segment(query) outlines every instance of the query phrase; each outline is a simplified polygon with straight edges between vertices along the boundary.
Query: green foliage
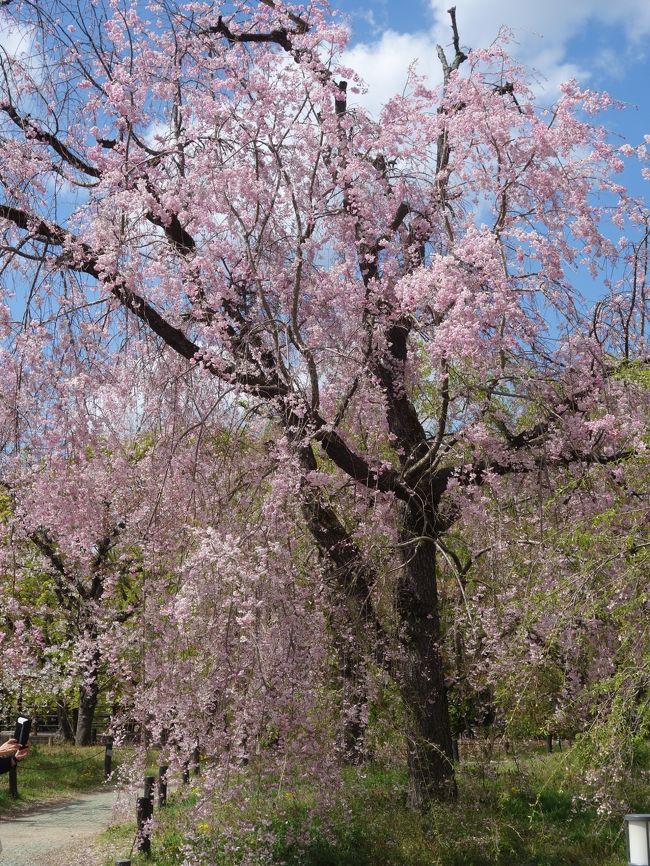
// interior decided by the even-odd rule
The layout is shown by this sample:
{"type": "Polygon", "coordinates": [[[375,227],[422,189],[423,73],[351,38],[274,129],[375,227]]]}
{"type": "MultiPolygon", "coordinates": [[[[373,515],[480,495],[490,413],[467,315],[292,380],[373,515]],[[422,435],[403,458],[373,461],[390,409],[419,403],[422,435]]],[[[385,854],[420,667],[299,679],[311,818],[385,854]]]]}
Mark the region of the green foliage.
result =
{"type": "Polygon", "coordinates": [[[154,431],[146,431],[140,433],[134,438],[131,449],[132,460],[137,463],[145,457],[154,447],[156,439],[156,435],[154,431]]]}
{"type": "Polygon", "coordinates": [[[627,360],[619,363],[613,378],[639,386],[644,389],[650,390],[650,364],[641,360],[627,360]]]}
{"type": "Polygon", "coordinates": [[[0,523],[6,523],[12,515],[13,511],[11,496],[4,487],[0,487],[0,523]]]}

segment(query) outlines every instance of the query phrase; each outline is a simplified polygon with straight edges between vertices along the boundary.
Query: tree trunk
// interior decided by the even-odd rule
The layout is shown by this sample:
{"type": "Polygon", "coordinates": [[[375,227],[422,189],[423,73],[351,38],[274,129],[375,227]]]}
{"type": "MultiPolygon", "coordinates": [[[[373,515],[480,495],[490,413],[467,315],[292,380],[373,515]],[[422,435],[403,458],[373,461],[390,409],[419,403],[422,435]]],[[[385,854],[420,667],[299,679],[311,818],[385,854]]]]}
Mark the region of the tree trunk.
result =
{"type": "Polygon", "coordinates": [[[411,512],[407,510],[402,535],[402,566],[398,580],[397,605],[400,619],[399,638],[399,683],[406,713],[406,729],[409,782],[408,801],[411,807],[422,811],[428,807],[433,799],[452,799],[456,796],[450,719],[441,653],[441,639],[436,577],[436,549],[434,540],[426,537],[411,512]]]}
{"type": "MultiPolygon", "coordinates": [[[[388,664],[385,653],[385,634],[372,604],[371,593],[376,577],[371,567],[366,563],[362,553],[332,507],[324,502],[319,490],[303,480],[302,489],[302,513],[318,548],[324,567],[328,593],[329,623],[333,647],[336,654],[341,692],[341,750],[345,763],[359,764],[367,757],[366,740],[367,716],[367,665],[371,658],[386,668],[388,664]]],[[[311,448],[303,448],[300,452],[301,463],[307,472],[317,468],[317,464],[311,448]]]]}
{"type": "Polygon", "coordinates": [[[330,603],[332,607],[330,618],[330,626],[334,648],[337,656],[339,680],[341,692],[341,707],[340,746],[344,763],[356,765],[361,764],[366,758],[367,699],[366,662],[361,646],[361,637],[354,629],[347,616],[341,616],[341,600],[336,598],[330,587],[330,603]]]}
{"type": "Polygon", "coordinates": [[[66,705],[64,699],[57,699],[57,739],[63,742],[70,743],[74,742],[75,736],[66,705]]]}
{"type": "Polygon", "coordinates": [[[75,746],[86,746],[91,744],[94,716],[96,708],[98,695],[98,681],[99,651],[95,649],[88,665],[83,672],[83,679],[79,691],[79,705],[76,729],[75,746]]]}
{"type": "Polygon", "coordinates": [[[89,684],[85,684],[80,687],[79,696],[79,706],[75,739],[75,746],[86,746],[91,744],[92,740],[92,733],[94,717],[97,701],[97,685],[96,680],[89,684]]]}

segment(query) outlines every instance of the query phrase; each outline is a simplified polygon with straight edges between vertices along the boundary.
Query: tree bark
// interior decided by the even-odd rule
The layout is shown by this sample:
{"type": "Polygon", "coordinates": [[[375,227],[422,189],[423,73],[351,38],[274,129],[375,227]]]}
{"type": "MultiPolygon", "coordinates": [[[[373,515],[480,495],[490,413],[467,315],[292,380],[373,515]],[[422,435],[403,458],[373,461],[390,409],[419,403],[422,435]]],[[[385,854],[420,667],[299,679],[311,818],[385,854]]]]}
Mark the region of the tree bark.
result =
{"type": "Polygon", "coordinates": [[[83,672],[83,679],[79,689],[79,705],[75,738],[75,746],[86,746],[91,744],[93,724],[98,695],[98,680],[99,652],[96,648],[87,667],[83,672]]]}
{"type": "MultiPolygon", "coordinates": [[[[340,746],[344,762],[359,765],[366,759],[367,697],[367,666],[371,659],[387,667],[385,634],[372,604],[371,591],[377,577],[332,507],[324,501],[321,492],[305,480],[302,485],[302,513],[308,528],[317,545],[324,567],[328,595],[329,623],[333,648],[336,654],[341,694],[341,733],[340,746]]],[[[311,448],[303,448],[300,453],[301,463],[308,472],[315,469],[317,464],[311,448]]]]}
{"type": "Polygon", "coordinates": [[[341,700],[340,747],[344,763],[355,765],[363,763],[367,756],[366,740],[368,695],[367,690],[366,669],[367,661],[361,645],[362,637],[352,625],[346,611],[341,611],[341,601],[330,586],[330,602],[331,610],[330,621],[331,637],[337,659],[341,700]]]}
{"type": "Polygon", "coordinates": [[[74,742],[75,736],[65,701],[62,699],[57,699],[57,739],[63,742],[70,743],[74,742]]]}
{"type": "Polygon", "coordinates": [[[436,575],[436,548],[434,538],[424,537],[418,520],[406,508],[402,536],[402,567],[398,578],[397,605],[400,619],[399,636],[399,684],[406,714],[406,728],[408,768],[408,802],[411,807],[423,811],[428,807],[433,799],[454,799],[456,795],[451,728],[441,651],[441,638],[436,575]]]}
{"type": "Polygon", "coordinates": [[[85,684],[80,687],[79,696],[79,707],[75,739],[75,746],[84,746],[91,745],[92,739],[92,732],[94,717],[97,701],[97,684],[95,680],[92,684],[85,684]]]}

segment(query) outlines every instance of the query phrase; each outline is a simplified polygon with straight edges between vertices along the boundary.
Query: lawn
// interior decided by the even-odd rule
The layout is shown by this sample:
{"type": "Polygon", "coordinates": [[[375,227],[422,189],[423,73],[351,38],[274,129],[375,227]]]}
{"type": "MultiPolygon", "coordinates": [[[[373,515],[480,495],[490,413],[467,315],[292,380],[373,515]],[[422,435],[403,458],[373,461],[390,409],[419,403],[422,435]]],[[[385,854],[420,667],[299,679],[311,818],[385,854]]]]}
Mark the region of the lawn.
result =
{"type": "Polygon", "coordinates": [[[34,745],[28,758],[22,761],[18,768],[18,801],[9,796],[9,774],[0,775],[0,816],[49,800],[58,799],[81,792],[100,788],[104,781],[104,746],[77,748],[73,746],[57,745],[34,745]]]}
{"type": "MultiPolygon", "coordinates": [[[[152,857],[133,857],[133,865],[174,866],[186,862],[216,866],[391,866],[594,866],[623,866],[626,862],[621,811],[604,817],[581,799],[581,779],[566,773],[567,754],[531,754],[516,762],[501,760],[488,764],[468,761],[458,771],[459,799],[455,804],[435,805],[425,816],[412,813],[405,808],[405,776],[399,769],[376,765],[348,771],[339,790],[325,806],[316,787],[303,783],[281,793],[270,783],[266,789],[257,789],[246,804],[216,802],[196,816],[196,796],[179,790],[156,820],[152,857]]],[[[639,811],[650,803],[650,784],[642,768],[635,779],[630,780],[631,804],[639,811]]]]}

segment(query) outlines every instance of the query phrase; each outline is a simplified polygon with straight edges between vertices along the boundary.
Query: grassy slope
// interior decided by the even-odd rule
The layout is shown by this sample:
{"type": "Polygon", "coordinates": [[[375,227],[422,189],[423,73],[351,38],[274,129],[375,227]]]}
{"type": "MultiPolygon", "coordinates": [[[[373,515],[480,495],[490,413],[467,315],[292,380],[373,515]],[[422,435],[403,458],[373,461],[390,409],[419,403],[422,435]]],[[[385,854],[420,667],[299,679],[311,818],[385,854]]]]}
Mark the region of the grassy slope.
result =
{"type": "MultiPolygon", "coordinates": [[[[154,837],[152,858],[133,858],[134,865],[147,862],[150,866],[176,866],[184,860],[180,850],[189,829],[195,851],[202,851],[202,862],[215,866],[278,864],[285,866],[444,866],[594,866],[619,866],[626,861],[620,814],[605,820],[575,799],[581,788],[579,776],[569,783],[561,771],[566,755],[534,755],[516,763],[504,759],[486,766],[467,762],[459,771],[459,803],[435,806],[425,817],[408,812],[404,803],[404,776],[398,771],[375,766],[348,774],[331,807],[319,810],[314,789],[308,786],[278,795],[277,791],[258,792],[253,803],[238,811],[216,803],[211,817],[191,818],[192,795],[184,800],[176,799],[161,817],[154,837]],[[237,823],[244,828],[237,835],[224,829],[237,823]]],[[[636,809],[650,802],[650,784],[642,771],[636,780],[631,780],[630,799],[636,809]]]]}

